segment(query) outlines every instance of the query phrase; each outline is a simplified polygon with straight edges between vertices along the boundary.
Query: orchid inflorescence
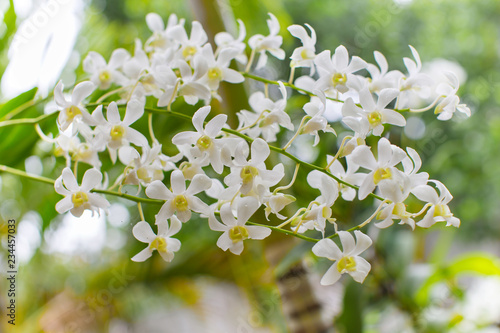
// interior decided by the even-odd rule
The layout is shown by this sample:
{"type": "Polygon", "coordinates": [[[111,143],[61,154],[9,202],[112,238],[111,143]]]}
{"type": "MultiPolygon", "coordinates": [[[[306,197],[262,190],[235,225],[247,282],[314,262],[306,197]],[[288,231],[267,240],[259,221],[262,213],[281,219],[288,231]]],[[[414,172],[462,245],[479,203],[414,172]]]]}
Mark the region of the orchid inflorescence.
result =
{"type": "Polygon", "coordinates": [[[107,150],[113,163],[122,163],[124,170],[107,190],[133,184],[149,198],[159,200],[162,204],[155,218],[157,235],[144,219],[139,202],[141,220],[133,229],[134,237],[149,245],[131,260],[144,262],[156,249],[164,260],[171,261],[182,244],[173,237],[195,213],[206,219],[211,230],[223,233],[216,243],[222,250],[240,254],[247,239],[263,239],[276,229],[316,242],[312,252],[335,262],[322,279],[322,284],[333,284],[346,272],[358,282],[363,282],[370,270],[370,264],[359,255],[372,244],[370,237],[358,230],[374,220],[377,228],[387,228],[396,221],[413,229],[417,227],[428,228],[440,221],[457,228],[460,223],[447,206],[453,197],[442,183],[419,171],[422,163],[417,151],[408,147],[405,151],[382,136],[374,148],[366,144],[367,136],[381,137],[389,125],[403,127],[407,124],[404,114],[434,109],[439,120],[449,120],[457,111],[469,116],[471,111],[457,98],[458,80],[452,73],[447,74],[448,82],[438,82],[423,72],[419,53],[410,46],[413,59],[403,58],[408,74],[389,69],[386,59],[380,52],[374,52],[376,66],[356,56],[350,57],[345,46],[316,53],[316,31],[310,26],[291,25],[287,30],[303,44],[294,50],[290,58],[291,73],[288,82],[274,81],[249,74],[254,64],[256,69],[267,67],[269,55],[280,60],[285,60],[279,21],[269,13],[269,35],[253,35],[245,44],[246,33],[244,23],[239,19],[239,34],[236,38],[226,31],[215,35],[215,45],[211,45],[201,24],[193,21],[190,34],[186,32],[185,21],[171,14],[166,25],[158,14],[147,14],[146,21],[153,34],[144,44],[137,39],[133,56],[123,49],[114,50],[108,62],[96,52],[90,52],[82,64],[90,79],[75,85],[70,98],[64,95],[62,82],[55,87],[54,96],[60,111],[57,121],[60,133],[55,140],[57,155],[65,156],[67,166],[55,183],[56,192],[66,197],[55,206],[58,212],[81,216],[84,210],[106,210],[110,203],[98,192],[108,188],[107,179],[102,183],[100,154],[107,150]],[[181,98],[189,105],[204,103],[191,117],[194,130],[176,133],[171,141],[180,152],[174,156],[163,155],[161,145],[155,137],[152,124],[153,109],[145,107],[147,101],[154,100],[159,108],[153,111],[179,116],[172,108],[173,102],[181,98]],[[313,136],[315,146],[326,136],[336,135],[327,115],[333,104],[339,106],[339,121],[353,133],[342,139],[335,156],[324,156],[325,166],[311,165],[286,151],[299,135],[313,136]],[[249,98],[251,109],[237,112],[238,126],[232,130],[227,123],[228,116],[222,113],[210,118],[210,100],[222,98],[218,93],[220,82],[241,83],[248,79],[265,82],[265,91],[253,92],[249,98]],[[337,200],[352,201],[357,197],[361,201],[369,196],[376,198],[378,204],[371,217],[350,230],[339,230],[331,209],[337,200]],[[282,210],[297,199],[286,191],[293,186],[300,166],[311,169],[307,176],[307,184],[320,192],[319,196],[289,216],[282,210]],[[294,124],[286,109],[290,89],[309,97],[301,121],[294,124]],[[284,155],[296,163],[295,173],[287,175],[285,166],[281,163],[269,166],[271,151],[284,155]],[[284,221],[280,226],[268,226],[251,222],[251,218],[262,206],[267,220],[272,215],[284,221]],[[149,121],[149,140],[132,125],[146,113],[149,121]],[[289,131],[291,139],[283,148],[271,145],[283,131],[289,131]],[[79,162],[91,165],[79,186],[77,179],[76,166],[79,162]],[[97,89],[108,90],[96,103],[87,104],[83,101],[97,89]],[[273,101],[268,94],[267,84],[277,84],[282,98],[273,101]],[[420,212],[407,211],[407,199],[423,201],[420,212]],[[324,237],[320,240],[305,236],[311,230],[317,230],[324,237]],[[335,228],[335,234],[327,237],[324,232],[329,223],[335,228]],[[302,68],[309,74],[294,78],[296,68],[302,68]],[[286,176],[292,180],[288,186],[276,187],[286,176]],[[334,235],[339,237],[343,250],[332,240],[334,235]],[[235,70],[236,65],[247,66],[244,72],[235,70]],[[115,101],[103,102],[113,96],[120,96],[115,101]],[[428,107],[420,107],[425,101],[432,101],[428,107]],[[120,116],[120,108],[125,109],[124,117],[120,116]],[[368,76],[359,74],[364,69],[368,76]]]}

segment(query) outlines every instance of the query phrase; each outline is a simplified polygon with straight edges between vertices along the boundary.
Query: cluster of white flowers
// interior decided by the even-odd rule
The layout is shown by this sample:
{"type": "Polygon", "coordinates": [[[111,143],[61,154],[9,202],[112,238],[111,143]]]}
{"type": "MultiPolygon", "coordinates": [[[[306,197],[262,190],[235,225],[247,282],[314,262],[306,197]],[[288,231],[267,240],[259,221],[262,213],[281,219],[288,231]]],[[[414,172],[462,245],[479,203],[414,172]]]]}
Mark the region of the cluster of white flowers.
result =
{"type": "Polygon", "coordinates": [[[55,207],[60,214],[69,211],[79,217],[85,209],[98,211],[110,205],[104,196],[91,192],[94,188],[106,193],[107,181],[103,184],[99,154],[107,150],[113,164],[120,162],[125,169],[108,190],[128,184],[144,187],[146,196],[164,202],[156,216],[157,236],[146,221],[140,221],[133,229],[134,237],[150,245],[131,260],[144,262],[156,249],[167,262],[182,245],[173,237],[195,212],[206,218],[211,229],[223,233],[216,244],[223,250],[241,254],[246,239],[263,239],[271,234],[271,229],[248,221],[261,206],[268,220],[271,214],[284,221],[278,228],[292,227],[290,233],[301,234],[315,229],[324,236],[313,248],[314,254],[337,262],[323,277],[322,284],[332,284],[346,271],[358,282],[364,281],[371,265],[358,255],[371,246],[372,240],[360,231],[355,231],[357,243],[349,231],[337,231],[343,251],[324,233],[328,222],[338,228],[331,209],[337,200],[362,200],[371,195],[379,200],[377,209],[367,221],[358,223],[359,229],[376,218],[378,228],[386,228],[398,221],[402,224],[427,228],[440,221],[458,227],[460,222],[450,211],[448,204],[452,197],[444,185],[420,171],[421,159],[412,147],[405,150],[392,144],[385,137],[379,138],[377,148],[366,145],[366,136],[382,136],[389,125],[406,126],[405,113],[434,108],[439,120],[447,120],[457,111],[470,115],[469,109],[460,103],[457,95],[458,81],[452,73],[448,75],[450,83],[441,83],[437,92],[430,89],[435,86],[432,78],[420,72],[422,65],[417,51],[410,46],[414,59],[403,58],[408,74],[389,69],[385,57],[379,52],[374,52],[376,66],[356,56],[350,57],[345,46],[339,46],[333,54],[328,50],[316,54],[316,35],[313,27],[289,26],[288,31],[303,43],[292,52],[290,84],[277,81],[282,98],[273,102],[266,91],[253,92],[249,98],[251,109],[238,111],[239,126],[231,130],[223,113],[209,118],[211,98],[221,99],[218,93],[219,82],[242,83],[256,59],[256,68],[266,67],[268,54],[281,60],[285,58],[278,20],[271,13],[268,21],[269,35],[253,35],[245,44],[246,32],[243,22],[239,21],[239,34],[237,38],[224,31],[215,36],[215,46],[211,45],[203,28],[198,22],[192,22],[190,34],[186,32],[185,21],[171,14],[166,25],[158,14],[147,14],[146,21],[153,34],[144,44],[137,40],[133,56],[123,49],[114,50],[108,63],[99,53],[90,52],[83,63],[90,79],[75,86],[70,98],[64,96],[62,83],[58,84],[54,92],[55,100],[60,109],[58,120],[60,134],[56,141],[58,154],[66,157],[67,166],[55,184],[56,192],[65,196],[55,207]],[[316,146],[324,135],[336,134],[325,115],[328,99],[341,104],[341,123],[353,132],[342,141],[336,156],[324,156],[326,167],[316,167],[307,174],[307,184],[321,192],[319,196],[290,216],[281,215],[283,208],[296,200],[285,191],[293,186],[300,165],[312,166],[299,161],[290,185],[274,188],[285,176],[285,166],[280,163],[269,167],[271,149],[288,156],[287,149],[298,135],[313,135],[316,146]],[[148,110],[145,100],[152,100],[169,112],[173,102],[181,97],[189,105],[206,104],[193,114],[192,121],[195,131],[178,132],[172,139],[180,154],[170,157],[162,153],[162,145],[155,139],[149,112],[149,138],[132,127],[148,110]],[[300,123],[294,124],[287,110],[288,87],[310,96],[300,123]],[[270,145],[281,131],[291,131],[293,138],[282,149],[270,145]],[[422,202],[422,211],[408,212],[405,202],[411,195],[422,202]],[[76,166],[79,162],[90,165],[79,187],[77,181],[76,166]],[[418,108],[432,93],[438,97],[429,107],[418,108]],[[308,68],[308,74],[294,79],[295,68],[308,68]],[[101,96],[95,104],[82,103],[91,94],[101,96]],[[230,67],[233,61],[246,66],[246,73],[230,67]],[[117,95],[116,101],[103,103],[107,98],[117,95]],[[170,181],[162,182],[168,171],[170,181]],[[95,90],[111,90],[102,95],[95,90]],[[366,69],[367,76],[359,74],[366,69]]]}

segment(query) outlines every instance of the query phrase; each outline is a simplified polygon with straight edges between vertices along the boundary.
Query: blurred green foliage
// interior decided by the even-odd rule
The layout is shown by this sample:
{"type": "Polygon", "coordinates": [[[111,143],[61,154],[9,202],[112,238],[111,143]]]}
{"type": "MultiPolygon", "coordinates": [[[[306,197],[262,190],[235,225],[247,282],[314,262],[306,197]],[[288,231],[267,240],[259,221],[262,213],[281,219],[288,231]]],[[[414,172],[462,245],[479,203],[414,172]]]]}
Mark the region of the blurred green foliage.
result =
{"type": "MultiPolygon", "coordinates": [[[[287,55],[299,44],[285,30],[287,25],[309,23],[314,27],[318,36],[317,50],[334,49],[341,43],[353,54],[373,63],[373,50],[382,51],[393,69],[403,69],[402,56],[410,56],[408,43],[416,47],[424,63],[436,58],[450,59],[461,65],[467,73],[467,80],[458,92],[473,110],[472,118],[440,122],[430,113],[418,115],[427,125],[424,137],[419,140],[411,139],[401,132],[394,131],[390,139],[400,145],[415,147],[423,159],[423,170],[446,184],[455,198],[452,209],[462,221],[461,228],[455,232],[443,227],[412,232],[395,226],[381,232],[371,258],[373,271],[363,286],[347,282],[343,312],[338,318],[339,332],[377,332],[375,323],[386,309],[394,306],[408,315],[410,325],[420,332],[440,332],[421,321],[420,317],[431,300],[430,291],[435,284],[445,283],[458,300],[462,293],[459,278],[469,273],[500,275],[497,258],[482,254],[470,254],[459,258],[449,249],[462,253],[468,249],[474,250],[479,242],[487,244],[499,242],[500,153],[500,20],[500,2],[496,0],[441,0],[392,1],[356,0],[351,1],[297,0],[264,1],[260,0],[220,0],[221,13],[243,19],[248,35],[266,32],[267,11],[273,12],[280,21],[287,55]],[[411,263],[428,263],[431,271],[421,277],[412,275],[411,263]]],[[[27,264],[20,267],[19,316],[23,333],[40,331],[40,319],[50,317],[56,306],[50,301],[64,296],[69,307],[83,304],[83,311],[90,313],[84,320],[68,317],[67,321],[97,332],[107,332],[112,318],[118,317],[132,323],[158,305],[164,308],[178,304],[195,304],[199,297],[195,279],[203,275],[238,283],[255,306],[268,298],[277,289],[261,244],[251,244],[240,258],[224,253],[214,246],[217,237],[202,220],[186,224],[179,237],[184,246],[170,266],[156,256],[142,264],[131,263],[129,258],[143,248],[131,235],[131,227],[138,219],[136,207],[128,205],[131,216],[125,225],[107,227],[126,234],[125,245],[120,251],[105,246],[98,257],[75,256],[70,259],[43,251],[44,243],[27,264]],[[125,268],[131,279],[126,281],[126,289],[117,293],[103,307],[108,311],[101,313],[89,302],[105,289],[116,272],[125,268]]],[[[95,0],[86,8],[84,22],[75,48],[82,60],[90,49],[108,58],[115,48],[122,47],[133,52],[135,38],[145,40],[150,33],[143,19],[148,12],[157,12],[166,20],[171,12],[189,21],[197,18],[192,9],[199,1],[173,1],[95,0]]],[[[1,214],[20,219],[28,211],[37,211],[43,219],[40,234],[63,223],[53,208],[59,199],[50,186],[1,174],[1,214]]],[[[39,155],[44,167],[44,176],[55,178],[64,165],[36,142],[37,136],[32,126],[0,129],[0,163],[23,169],[27,156],[39,155]]],[[[188,129],[192,125],[159,115],[155,120],[155,131],[167,155],[177,153],[169,144],[171,137],[181,129],[188,129]]],[[[5,70],[9,43],[18,24],[12,1],[3,16],[4,28],[0,30],[0,75],[5,70]]],[[[366,218],[368,204],[356,202],[352,205],[335,205],[334,211],[343,227],[366,218]]],[[[319,194],[305,183],[306,170],[300,170],[296,189],[298,206],[319,194]]],[[[34,89],[0,106],[0,118],[32,99],[34,89]]],[[[263,322],[284,331],[285,324],[283,315],[268,315],[262,312],[263,322]]],[[[282,79],[288,78],[287,64],[274,61],[276,71],[269,74],[282,79]]],[[[309,252],[307,246],[291,253],[283,262],[288,265],[309,252]]],[[[336,151],[334,139],[325,136],[326,145],[322,146],[319,156],[336,151]]],[[[21,117],[35,117],[43,112],[43,106],[35,105],[23,111],[21,117]]],[[[293,96],[288,103],[292,114],[304,101],[304,96],[293,96]]],[[[176,102],[173,108],[192,115],[195,109],[176,102]]],[[[157,208],[145,205],[146,220],[152,221],[157,208]]],[[[42,128],[47,133],[56,133],[55,125],[45,124],[42,128]]],[[[136,126],[144,132],[148,127],[144,118],[136,126]]],[[[78,80],[85,78],[81,65],[76,70],[78,80]]],[[[265,243],[278,242],[283,236],[278,234],[265,243]]],[[[0,237],[4,238],[7,230],[0,228],[0,237]]],[[[110,177],[116,176],[116,170],[111,170],[110,177]]],[[[294,165],[288,165],[289,172],[293,172],[294,165]]]]}

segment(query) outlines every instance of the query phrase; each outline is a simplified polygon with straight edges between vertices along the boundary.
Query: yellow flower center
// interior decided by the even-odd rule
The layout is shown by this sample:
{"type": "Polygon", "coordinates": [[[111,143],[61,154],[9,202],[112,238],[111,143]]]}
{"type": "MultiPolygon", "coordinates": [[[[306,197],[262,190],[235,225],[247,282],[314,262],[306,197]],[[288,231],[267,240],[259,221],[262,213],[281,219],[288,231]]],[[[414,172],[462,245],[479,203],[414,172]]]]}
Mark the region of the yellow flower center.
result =
{"type": "Polygon", "coordinates": [[[157,87],[156,82],[154,78],[151,74],[146,74],[141,80],[141,84],[142,82],[143,86],[147,92],[150,92],[156,89],[157,87]]]}
{"type": "Polygon", "coordinates": [[[333,210],[329,207],[325,207],[327,206],[323,207],[322,212],[322,216],[323,218],[327,218],[331,217],[332,211],[333,210]]]}
{"type": "Polygon", "coordinates": [[[406,208],[406,207],[404,203],[396,203],[393,210],[393,214],[402,217],[408,217],[412,215],[407,213],[406,208]]]}
{"type": "Polygon", "coordinates": [[[443,217],[449,217],[453,216],[448,206],[440,204],[435,206],[434,217],[440,216],[443,217]]]}
{"type": "Polygon", "coordinates": [[[54,149],[54,155],[57,157],[64,156],[65,152],[63,149],[64,148],[58,147],[54,149]]]}
{"type": "Polygon", "coordinates": [[[116,126],[113,126],[110,132],[110,137],[111,135],[112,140],[118,140],[122,139],[125,134],[125,130],[122,126],[118,125],[114,125],[116,126]]]}
{"type": "Polygon", "coordinates": [[[167,252],[167,243],[164,237],[156,237],[151,243],[149,247],[152,250],[157,250],[160,252],[167,252]]]}
{"type": "Polygon", "coordinates": [[[143,167],[140,167],[137,171],[137,177],[147,183],[151,181],[151,177],[149,177],[147,169],[143,167]]]}
{"type": "Polygon", "coordinates": [[[222,71],[217,67],[213,67],[215,68],[210,68],[208,71],[208,75],[209,79],[213,79],[213,80],[217,79],[221,79],[222,77],[222,71]]]}
{"type": "Polygon", "coordinates": [[[338,261],[337,268],[339,273],[341,273],[345,270],[351,272],[356,270],[356,263],[353,257],[347,257],[347,256],[342,258],[338,261]]]}
{"type": "Polygon", "coordinates": [[[441,114],[439,113],[443,112],[443,106],[440,104],[438,104],[435,109],[434,112],[434,114],[441,114]]]}
{"type": "Polygon", "coordinates": [[[367,117],[370,124],[371,125],[374,127],[380,125],[382,122],[382,117],[379,111],[372,111],[367,117]]]}
{"type": "Polygon", "coordinates": [[[308,220],[306,216],[304,216],[305,214],[304,215],[293,218],[291,222],[291,226],[294,227],[295,227],[301,223],[301,221],[306,221],[308,220]]]}
{"type": "Polygon", "coordinates": [[[89,146],[88,144],[81,144],[75,151],[73,155],[72,156],[73,160],[83,160],[91,157],[92,153],[92,151],[89,146]]]}
{"type": "Polygon", "coordinates": [[[158,33],[154,33],[154,38],[150,44],[152,47],[161,48],[165,47],[167,43],[166,42],[164,38],[159,34],[158,33]]]}
{"type": "Polygon", "coordinates": [[[300,54],[303,60],[304,59],[310,59],[314,58],[314,51],[313,53],[310,49],[304,48],[303,49],[300,54]]]}
{"type": "Polygon", "coordinates": [[[79,207],[83,205],[87,202],[88,202],[88,197],[87,193],[81,192],[82,191],[78,192],[77,192],[72,195],[72,202],[74,205],[74,207],[79,207]]]}
{"type": "Polygon", "coordinates": [[[203,151],[203,150],[207,150],[211,146],[212,142],[211,138],[206,135],[202,135],[197,141],[196,144],[199,149],[203,151]]]}
{"type": "Polygon", "coordinates": [[[188,210],[188,202],[185,196],[183,195],[177,195],[174,199],[174,204],[177,210],[180,211],[184,211],[188,210]]]}
{"type": "Polygon", "coordinates": [[[242,168],[240,175],[242,179],[244,184],[247,184],[253,181],[253,178],[258,175],[258,169],[252,166],[246,166],[242,168]]]}
{"type": "MultiPolygon", "coordinates": [[[[271,125],[275,122],[275,117],[273,120],[273,117],[269,117],[266,115],[264,115],[264,119],[259,122],[259,128],[265,127],[271,125]]],[[[263,113],[264,114],[265,110],[263,113]]]]}
{"type": "Polygon", "coordinates": [[[377,184],[381,181],[385,179],[391,179],[392,177],[392,173],[390,169],[391,168],[380,168],[375,171],[373,176],[374,180],[374,183],[377,184]]]}
{"type": "Polygon", "coordinates": [[[335,73],[332,77],[332,83],[334,87],[335,87],[340,84],[342,85],[346,83],[347,79],[346,74],[339,73],[335,73]]]}
{"type": "Polygon", "coordinates": [[[66,117],[67,115],[68,120],[72,120],[74,117],[80,114],[81,114],[81,110],[76,106],[73,105],[65,109],[66,117]]]}
{"type": "Polygon", "coordinates": [[[236,243],[243,240],[248,239],[249,236],[248,231],[244,226],[236,226],[229,230],[229,236],[233,243],[236,243]]]}
{"type": "Polygon", "coordinates": [[[183,57],[186,58],[193,56],[195,53],[196,55],[197,49],[195,47],[191,46],[188,46],[184,48],[182,52],[183,57]]]}
{"type": "Polygon", "coordinates": [[[99,75],[99,80],[104,83],[106,83],[110,81],[111,79],[111,73],[107,70],[103,70],[105,71],[101,71],[99,75]]]}

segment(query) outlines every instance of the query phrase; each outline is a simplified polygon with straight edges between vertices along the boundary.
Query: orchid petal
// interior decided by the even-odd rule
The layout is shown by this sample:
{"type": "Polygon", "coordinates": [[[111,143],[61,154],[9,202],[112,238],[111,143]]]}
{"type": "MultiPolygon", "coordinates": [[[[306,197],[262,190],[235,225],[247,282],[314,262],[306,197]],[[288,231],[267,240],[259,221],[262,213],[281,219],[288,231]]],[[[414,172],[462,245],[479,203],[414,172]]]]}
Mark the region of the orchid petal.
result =
{"type": "Polygon", "coordinates": [[[140,221],[133,227],[132,232],[135,238],[140,241],[146,243],[150,243],[156,238],[156,234],[153,231],[151,227],[148,223],[144,221],[140,221]]]}
{"type": "Polygon", "coordinates": [[[338,246],[333,242],[333,240],[326,238],[328,239],[323,239],[319,241],[313,246],[312,251],[315,255],[319,257],[323,257],[327,258],[331,260],[340,260],[342,256],[342,252],[338,246]]]}
{"type": "Polygon", "coordinates": [[[83,192],[88,192],[92,189],[101,184],[102,178],[103,177],[101,172],[96,169],[88,169],[85,173],[82,181],[80,190],[83,192]]]}
{"type": "Polygon", "coordinates": [[[338,281],[341,277],[341,273],[339,272],[337,267],[337,263],[334,263],[326,272],[323,276],[320,282],[321,285],[331,285],[338,281]]]}

